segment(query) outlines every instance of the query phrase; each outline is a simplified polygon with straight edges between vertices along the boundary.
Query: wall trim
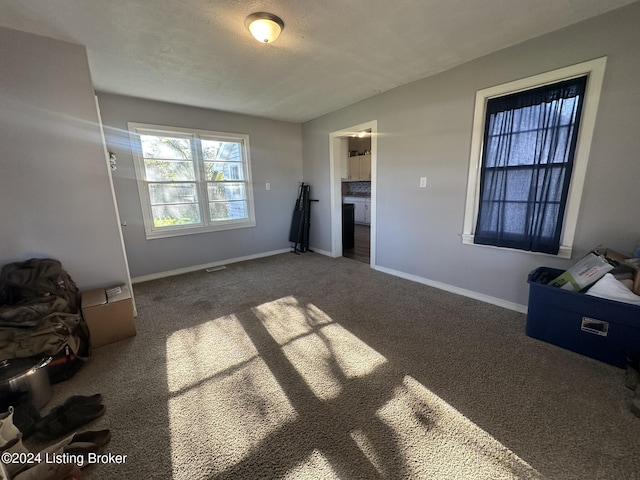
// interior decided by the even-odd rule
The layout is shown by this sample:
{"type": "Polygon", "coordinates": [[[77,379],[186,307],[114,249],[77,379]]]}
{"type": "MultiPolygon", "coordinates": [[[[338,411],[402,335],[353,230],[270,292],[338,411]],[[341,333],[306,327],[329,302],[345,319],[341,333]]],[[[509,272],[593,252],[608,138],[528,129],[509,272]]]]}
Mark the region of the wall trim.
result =
{"type": "MultiPolygon", "coordinates": [[[[475,299],[487,303],[491,304],[517,312],[526,314],[528,309],[526,305],[519,304],[495,297],[447,284],[397,270],[377,265],[371,265],[372,269],[411,281],[419,283],[452,293],[475,299]]],[[[309,249],[316,253],[333,258],[337,258],[330,252],[314,248],[309,249]]]]}
{"type": "Polygon", "coordinates": [[[250,260],[286,253],[291,252],[291,248],[282,249],[266,252],[240,257],[233,258],[209,263],[191,266],[168,271],[155,273],[132,278],[131,281],[134,284],[183,274],[214,267],[250,260]]]}
{"type": "MultiPolygon", "coordinates": [[[[411,281],[415,282],[491,304],[521,313],[527,313],[527,306],[508,301],[451,285],[404,272],[373,264],[372,269],[411,281]]],[[[132,284],[142,283],[148,281],[174,276],[214,267],[286,253],[290,253],[292,249],[286,248],[257,254],[234,258],[198,265],[191,266],[173,270],[161,272],[131,278],[132,284]]],[[[321,249],[310,248],[310,251],[322,255],[335,258],[332,253],[321,249]]]]}
{"type": "Polygon", "coordinates": [[[527,306],[508,301],[495,297],[436,281],[427,279],[419,276],[377,265],[372,267],[376,270],[385,273],[409,280],[456,294],[471,298],[521,313],[527,313],[527,306]]]}
{"type": "Polygon", "coordinates": [[[331,252],[316,248],[310,246],[309,251],[333,258],[338,258],[331,252]]]}

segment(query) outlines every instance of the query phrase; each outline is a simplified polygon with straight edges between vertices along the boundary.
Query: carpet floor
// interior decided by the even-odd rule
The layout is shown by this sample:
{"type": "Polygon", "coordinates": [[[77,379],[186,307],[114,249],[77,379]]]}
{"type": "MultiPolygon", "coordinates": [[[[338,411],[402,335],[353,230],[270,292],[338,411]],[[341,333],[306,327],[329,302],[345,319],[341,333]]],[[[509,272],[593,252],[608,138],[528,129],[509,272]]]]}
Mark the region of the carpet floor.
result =
{"type": "Polygon", "coordinates": [[[126,456],[125,462],[110,461],[84,469],[88,479],[378,479],[640,479],[640,421],[627,408],[631,393],[625,386],[623,370],[525,336],[525,315],[378,272],[359,262],[309,253],[301,255],[285,254],[230,265],[213,273],[201,271],[135,285],[138,336],[93,350],[93,357],[71,380],[55,385],[51,408],[72,394],[103,394],[106,414],[81,430],[111,429],[112,439],[102,452],[126,456]]]}

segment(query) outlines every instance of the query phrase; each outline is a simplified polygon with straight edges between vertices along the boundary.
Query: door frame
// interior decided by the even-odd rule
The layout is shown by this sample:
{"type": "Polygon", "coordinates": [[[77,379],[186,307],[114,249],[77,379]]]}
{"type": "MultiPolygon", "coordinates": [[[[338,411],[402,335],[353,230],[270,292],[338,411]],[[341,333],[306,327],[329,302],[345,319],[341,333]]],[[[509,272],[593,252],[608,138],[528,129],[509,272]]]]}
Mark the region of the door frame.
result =
{"type": "Polygon", "coordinates": [[[373,269],[376,265],[376,246],[377,210],[376,206],[377,200],[377,139],[378,135],[377,120],[367,122],[329,133],[330,172],[331,218],[331,230],[332,234],[331,245],[331,254],[333,258],[343,256],[342,241],[342,203],[341,174],[348,160],[339,153],[345,150],[340,148],[342,142],[348,141],[348,138],[364,130],[371,130],[371,194],[370,207],[371,223],[370,227],[371,243],[370,265],[373,269]]]}
{"type": "Polygon", "coordinates": [[[102,143],[104,152],[110,187],[116,218],[121,246],[124,258],[126,274],[126,281],[132,301],[133,311],[134,316],[137,317],[137,310],[132,281],[131,278],[129,265],[123,233],[122,229],[123,225],[120,218],[113,180],[111,160],[110,155],[107,149],[106,141],[99,103],[98,95],[94,95],[94,97],[102,143]]]}

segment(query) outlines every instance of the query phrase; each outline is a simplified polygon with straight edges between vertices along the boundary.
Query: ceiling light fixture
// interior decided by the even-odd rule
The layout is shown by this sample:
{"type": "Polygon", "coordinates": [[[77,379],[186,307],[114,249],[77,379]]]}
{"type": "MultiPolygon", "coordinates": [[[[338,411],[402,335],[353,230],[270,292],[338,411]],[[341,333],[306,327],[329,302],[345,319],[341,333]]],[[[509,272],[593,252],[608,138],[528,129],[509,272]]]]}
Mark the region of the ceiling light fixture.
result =
{"type": "Polygon", "coordinates": [[[261,43],[271,43],[275,41],[284,27],[283,21],[278,17],[272,14],[263,12],[250,14],[246,19],[245,24],[255,39],[261,43]]]}

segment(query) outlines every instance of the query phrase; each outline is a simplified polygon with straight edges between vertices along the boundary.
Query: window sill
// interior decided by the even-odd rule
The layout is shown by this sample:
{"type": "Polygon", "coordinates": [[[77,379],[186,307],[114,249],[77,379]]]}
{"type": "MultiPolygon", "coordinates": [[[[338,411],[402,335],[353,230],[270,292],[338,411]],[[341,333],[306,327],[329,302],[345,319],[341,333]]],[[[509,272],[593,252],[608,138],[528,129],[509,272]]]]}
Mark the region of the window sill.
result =
{"type": "Polygon", "coordinates": [[[181,227],[171,229],[153,230],[146,230],[146,239],[148,240],[197,234],[236,229],[253,227],[257,224],[253,219],[248,221],[233,223],[226,223],[209,226],[181,227]]]}
{"type": "Polygon", "coordinates": [[[557,255],[539,252],[534,252],[504,247],[500,247],[488,245],[478,244],[474,243],[474,235],[468,234],[462,234],[462,243],[466,245],[471,245],[479,247],[502,250],[507,250],[507,251],[545,256],[549,257],[556,258],[570,259],[572,254],[572,247],[570,246],[561,245],[559,251],[557,255]]]}

